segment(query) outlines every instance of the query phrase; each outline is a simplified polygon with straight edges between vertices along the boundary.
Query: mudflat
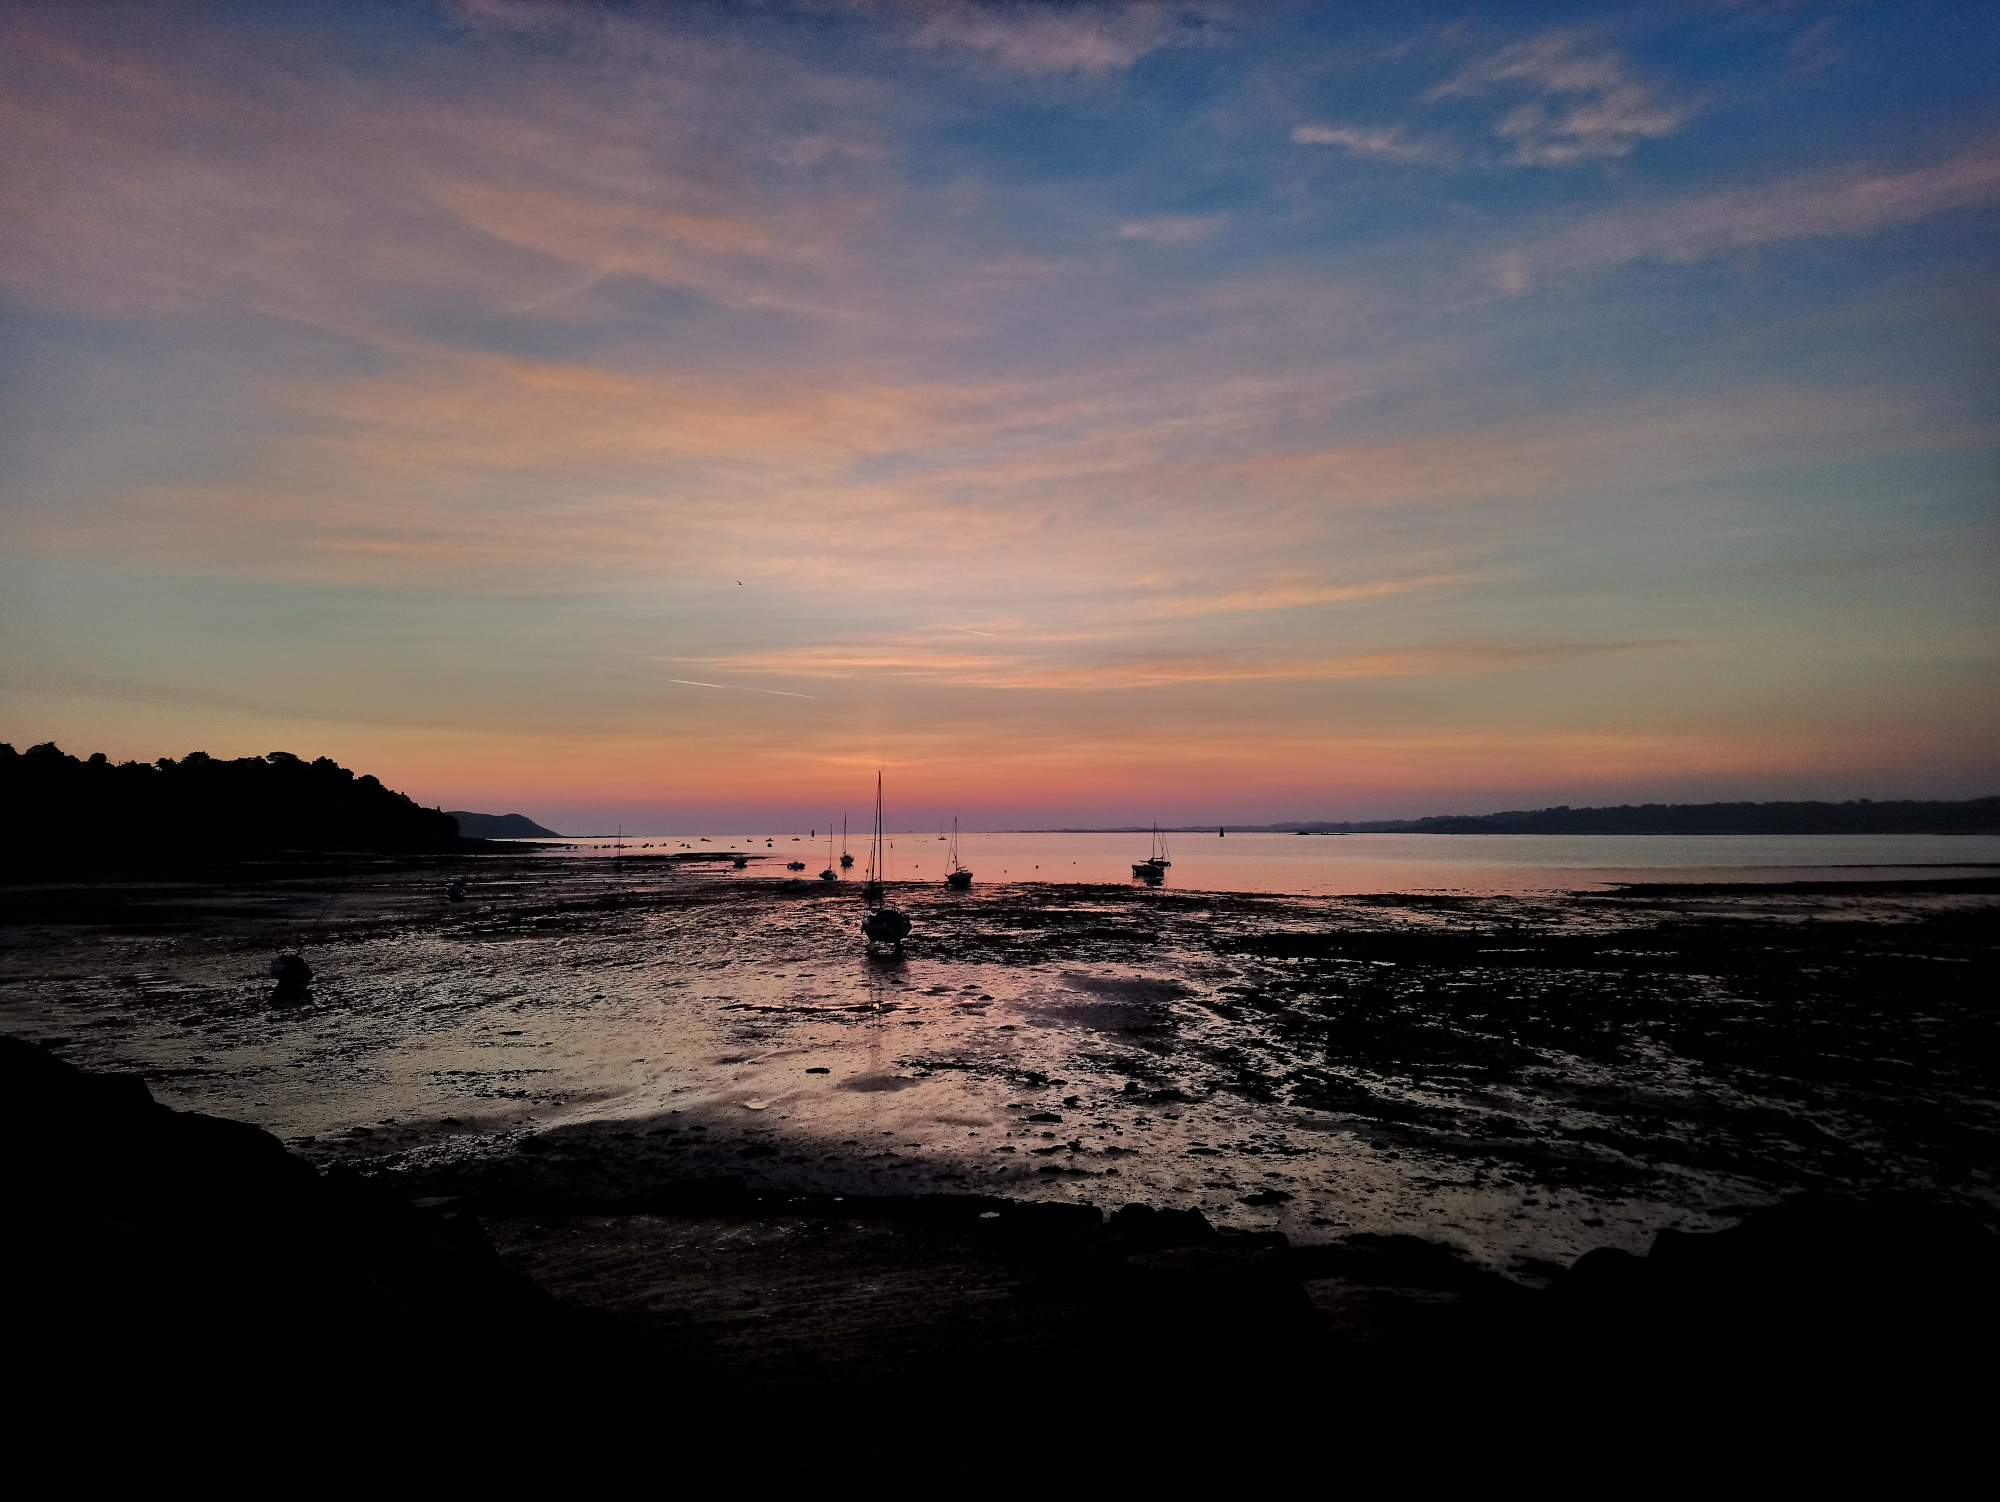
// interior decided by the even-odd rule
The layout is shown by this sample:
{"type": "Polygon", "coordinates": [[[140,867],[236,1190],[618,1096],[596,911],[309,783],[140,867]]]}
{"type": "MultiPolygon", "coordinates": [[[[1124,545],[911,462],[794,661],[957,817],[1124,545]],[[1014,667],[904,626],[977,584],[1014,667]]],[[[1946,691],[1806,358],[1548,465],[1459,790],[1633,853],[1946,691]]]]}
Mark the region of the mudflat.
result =
{"type": "Polygon", "coordinates": [[[260,1125],[310,1163],[345,1166],[404,1204],[475,1217],[510,1271],[751,1382],[869,1381],[958,1352],[1077,1344],[1076,1245],[1051,1262],[1047,1236],[1096,1235],[1150,1289],[1223,1281],[1280,1309],[1302,1288],[1317,1324],[1365,1344],[1420,1327],[1439,1307],[1525,1295],[1594,1249],[1643,1254],[1662,1233],[1710,1231],[1799,1195],[1897,1196],[1989,1225],[1995,1215],[1998,882],[1988,880],[1646,888],[1538,898],[1292,898],[1031,884],[891,891],[916,924],[902,959],[864,954],[851,888],[786,897],[768,877],[671,860],[494,855],[277,862],[8,886],[0,1027],[91,1071],[139,1074],[161,1104],[260,1125]],[[274,953],[295,948],[314,970],[305,994],[279,994],[267,972],[274,953]]]}

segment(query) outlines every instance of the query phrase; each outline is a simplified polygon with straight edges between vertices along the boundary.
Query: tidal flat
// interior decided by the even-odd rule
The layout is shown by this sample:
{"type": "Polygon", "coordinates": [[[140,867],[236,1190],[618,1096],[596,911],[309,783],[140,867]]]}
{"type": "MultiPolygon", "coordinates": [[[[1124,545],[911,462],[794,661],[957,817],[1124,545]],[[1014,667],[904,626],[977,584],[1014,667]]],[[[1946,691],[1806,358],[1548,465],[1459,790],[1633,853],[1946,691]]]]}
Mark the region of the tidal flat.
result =
{"type": "Polygon", "coordinates": [[[1990,1216],[2000,1203],[1995,1008],[2000,883],[1990,879],[1622,889],[1569,895],[1299,898],[1079,885],[892,886],[916,928],[900,960],[864,953],[851,883],[788,897],[768,875],[653,857],[585,862],[522,856],[329,860],[9,886],[0,1030],[42,1043],[85,1070],[138,1073],[165,1105],[256,1123],[314,1163],[342,1162],[414,1199],[616,1208],[690,1181],[740,1179],[751,1196],[841,1200],[940,1193],[1201,1211],[1213,1225],[1319,1243],[1359,1234],[1418,1236],[1532,1287],[1595,1246],[1642,1252],[1661,1229],[1704,1230],[1806,1190],[1911,1192],[1990,1216]],[[296,947],[315,971],[307,996],[274,996],[269,959],[296,947]]]}

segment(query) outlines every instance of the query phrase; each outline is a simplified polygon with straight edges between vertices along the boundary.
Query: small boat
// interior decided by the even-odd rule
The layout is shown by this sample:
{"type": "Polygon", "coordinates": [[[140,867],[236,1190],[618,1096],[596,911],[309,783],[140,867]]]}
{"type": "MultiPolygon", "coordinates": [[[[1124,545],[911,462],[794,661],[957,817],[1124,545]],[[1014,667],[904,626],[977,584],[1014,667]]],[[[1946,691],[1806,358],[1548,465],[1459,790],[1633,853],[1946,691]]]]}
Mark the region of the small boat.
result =
{"type": "Polygon", "coordinates": [[[836,882],[839,878],[838,873],[833,867],[833,841],[830,827],[829,836],[829,865],[819,873],[819,879],[823,882],[836,882]]]}
{"type": "Polygon", "coordinates": [[[739,870],[747,868],[748,862],[748,856],[739,855],[732,858],[732,863],[734,868],[739,870]]]}
{"type": "Polygon", "coordinates": [[[911,930],[911,921],[906,914],[885,904],[882,799],[881,777],[878,772],[878,791],[867,881],[863,889],[863,900],[870,908],[861,921],[861,930],[868,945],[885,944],[892,946],[895,953],[901,954],[903,941],[911,930]]]}
{"type": "Polygon", "coordinates": [[[959,857],[958,838],[958,821],[954,817],[948,852],[948,869],[945,881],[948,887],[957,890],[966,890],[970,888],[974,874],[962,865],[959,857]]]}
{"type": "Polygon", "coordinates": [[[786,863],[786,869],[793,871],[802,871],[806,869],[806,863],[795,860],[786,863]]]}
{"type": "Polygon", "coordinates": [[[1156,822],[1153,827],[1151,852],[1146,860],[1132,865],[1133,877],[1155,884],[1162,880],[1171,862],[1167,857],[1167,848],[1165,839],[1156,822]]]}
{"type": "Polygon", "coordinates": [[[843,869],[852,868],[855,857],[846,850],[847,836],[847,817],[844,813],[842,823],[841,846],[841,853],[839,859],[839,866],[843,869]]]}

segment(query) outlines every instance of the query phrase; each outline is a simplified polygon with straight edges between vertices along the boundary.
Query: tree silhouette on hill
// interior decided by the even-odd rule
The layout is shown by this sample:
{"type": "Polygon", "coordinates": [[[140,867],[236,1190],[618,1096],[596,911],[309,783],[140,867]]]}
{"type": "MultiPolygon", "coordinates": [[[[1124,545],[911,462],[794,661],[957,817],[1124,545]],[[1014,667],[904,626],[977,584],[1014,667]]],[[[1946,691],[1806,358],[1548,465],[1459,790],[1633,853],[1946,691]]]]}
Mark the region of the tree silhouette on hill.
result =
{"type": "Polygon", "coordinates": [[[285,751],[226,761],[195,751],[178,760],[112,763],[102,752],[81,760],[49,742],[21,751],[0,743],[0,795],[8,812],[10,842],[23,856],[89,862],[89,855],[146,849],[176,854],[226,854],[282,850],[402,851],[452,849],[458,842],[457,820],[322,757],[309,762],[285,751]]]}

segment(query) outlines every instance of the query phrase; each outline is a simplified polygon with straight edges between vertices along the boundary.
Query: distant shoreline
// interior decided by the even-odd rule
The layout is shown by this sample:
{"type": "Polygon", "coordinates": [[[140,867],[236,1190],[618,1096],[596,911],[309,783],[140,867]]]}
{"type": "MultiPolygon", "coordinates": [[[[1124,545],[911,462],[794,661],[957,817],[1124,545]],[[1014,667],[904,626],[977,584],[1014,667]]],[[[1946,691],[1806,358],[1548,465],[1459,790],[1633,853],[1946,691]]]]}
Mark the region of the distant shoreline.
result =
{"type": "MultiPolygon", "coordinates": [[[[1419,834],[1685,835],[1890,834],[2000,834],[2000,796],[1964,800],[1854,800],[1838,803],[1807,801],[1754,803],[1656,804],[1577,808],[1566,806],[1478,815],[1440,815],[1408,820],[1325,821],[1305,820],[1257,825],[1208,824],[1176,826],[1162,832],[1179,834],[1226,833],[1287,833],[1309,835],[1380,833],[1419,834]]],[[[1149,833],[1153,825],[1101,828],[1060,828],[1007,831],[1013,833],[1149,833]]]]}

